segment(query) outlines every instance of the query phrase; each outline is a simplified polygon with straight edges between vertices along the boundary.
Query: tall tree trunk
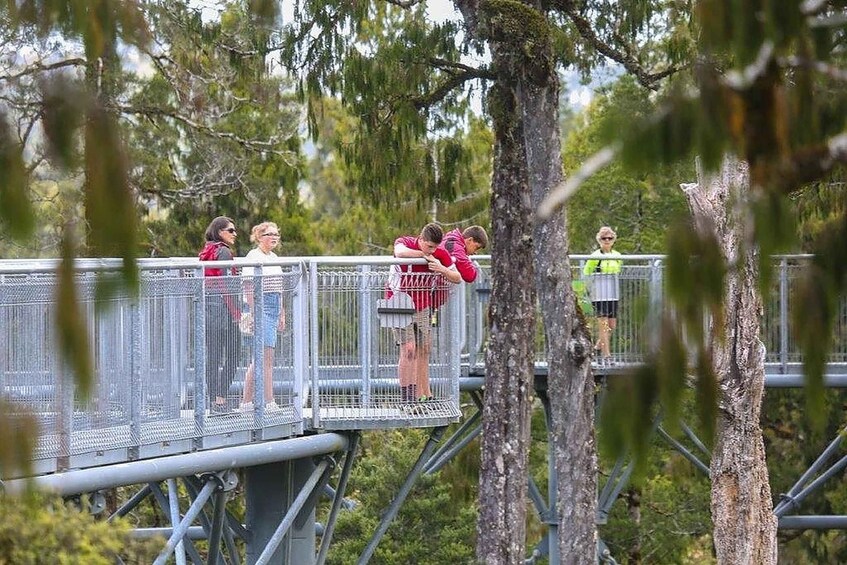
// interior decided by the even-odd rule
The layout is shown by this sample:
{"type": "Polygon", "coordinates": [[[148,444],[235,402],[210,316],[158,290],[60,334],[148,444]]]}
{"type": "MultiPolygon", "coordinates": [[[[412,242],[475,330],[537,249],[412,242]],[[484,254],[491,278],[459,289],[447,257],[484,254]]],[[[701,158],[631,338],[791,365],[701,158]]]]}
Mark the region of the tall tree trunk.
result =
{"type": "Polygon", "coordinates": [[[698,230],[713,229],[729,267],[725,287],[723,328],[711,327],[711,335],[718,335],[720,329],[726,338],[713,344],[713,361],[719,388],[716,441],[711,460],[711,507],[714,530],[714,544],[719,563],[767,565],[777,563],[776,518],[773,511],[760,419],[761,406],[764,389],[764,347],[759,337],[763,303],[758,288],[758,250],[752,243],[745,203],[748,194],[749,174],[746,163],[727,157],[718,175],[705,179],[698,170],[698,184],[683,185],[698,230]]]}
{"type": "MultiPolygon", "coordinates": [[[[489,317],[491,332],[486,354],[486,371],[482,429],[477,556],[479,562],[489,565],[510,565],[524,561],[530,417],[534,364],[535,294],[533,286],[527,283],[533,276],[530,200],[527,187],[523,142],[523,127],[513,90],[498,83],[489,93],[489,106],[494,122],[495,146],[491,204],[492,246],[492,290],[489,317]]],[[[494,52],[493,59],[496,65],[499,56],[494,52]]]]}
{"type": "MultiPolygon", "coordinates": [[[[592,564],[596,562],[596,451],[594,429],[594,383],[590,365],[591,340],[584,319],[577,315],[577,304],[571,285],[565,211],[564,207],[544,221],[536,220],[534,227],[534,253],[537,290],[547,342],[548,382],[552,421],[551,440],[554,446],[555,467],[558,475],[557,488],[558,545],[561,562],[571,564],[592,564]]],[[[522,72],[518,92],[523,115],[528,175],[532,195],[533,209],[537,209],[549,192],[564,181],[559,122],[559,86],[551,37],[534,37],[533,57],[521,65],[522,72]]],[[[538,12],[538,19],[544,18],[541,4],[530,2],[538,12]]],[[[544,29],[549,23],[545,20],[534,22],[536,29],[544,29]]]]}

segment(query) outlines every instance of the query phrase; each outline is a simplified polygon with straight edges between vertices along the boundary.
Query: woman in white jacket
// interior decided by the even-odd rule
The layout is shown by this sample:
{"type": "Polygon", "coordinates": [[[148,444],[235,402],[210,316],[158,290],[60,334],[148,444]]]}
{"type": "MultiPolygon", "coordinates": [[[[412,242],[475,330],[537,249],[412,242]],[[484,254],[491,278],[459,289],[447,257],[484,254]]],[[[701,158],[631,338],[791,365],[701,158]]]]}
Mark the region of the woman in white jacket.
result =
{"type": "MultiPolygon", "coordinates": [[[[258,341],[264,345],[263,366],[264,400],[266,409],[279,409],[273,394],[273,363],[278,331],[285,331],[285,311],[282,305],[282,291],[283,287],[282,268],[276,264],[262,267],[262,302],[263,310],[261,334],[258,341]]],[[[274,222],[262,222],[251,229],[250,241],[257,245],[244,258],[249,261],[263,263],[270,261],[278,257],[273,250],[279,245],[280,239],[279,229],[274,222]]],[[[254,365],[252,360],[246,372],[242,403],[240,408],[243,412],[253,410],[254,386],[254,365]]],[[[255,267],[245,267],[242,272],[245,278],[245,299],[252,312],[254,309],[254,285],[252,279],[255,271],[255,267]]]]}

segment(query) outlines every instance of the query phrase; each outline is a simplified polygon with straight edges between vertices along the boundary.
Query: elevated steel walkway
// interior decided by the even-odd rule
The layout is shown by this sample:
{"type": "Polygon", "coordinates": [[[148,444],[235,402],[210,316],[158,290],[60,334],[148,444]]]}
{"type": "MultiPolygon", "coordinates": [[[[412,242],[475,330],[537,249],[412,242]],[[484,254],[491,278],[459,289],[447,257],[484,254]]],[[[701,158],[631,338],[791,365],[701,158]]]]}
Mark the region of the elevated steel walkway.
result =
{"type": "MultiPolygon", "coordinates": [[[[215,519],[204,525],[208,539],[242,535],[218,495],[233,488],[231,469],[245,467],[253,478],[247,504],[259,509],[277,480],[259,471],[268,464],[300,485],[279,501],[289,512],[278,517],[278,528],[253,536],[252,563],[286,551],[290,562],[314,556],[314,527],[301,548],[291,541],[301,512],[314,511],[314,495],[326,486],[330,472],[343,456],[345,465],[332,508],[337,512],[360,430],[406,427],[433,428],[433,437],[409,477],[436,470],[473,437],[476,414],[436,453],[435,444],[447,425],[460,420],[459,390],[479,391],[483,384],[489,282],[486,275],[472,285],[434,288],[425,275],[419,282],[421,290],[444,293],[446,301],[431,321],[430,377],[434,401],[412,404],[402,395],[398,380],[398,334],[415,316],[407,302],[386,299],[386,290],[394,284],[392,264],[413,262],[383,257],[311,257],[256,264],[235,260],[236,268],[254,267],[251,277],[237,271],[215,279],[203,276],[203,267],[231,267],[233,263],[202,263],[190,258],[140,260],[141,284],[138,295],[119,293],[99,301],[95,292],[98,279],[115,275],[117,260],[78,260],[76,283],[97,377],[90,397],[82,398],[75,389],[72,376],[59,357],[55,332],[56,289],[55,260],[0,261],[0,390],[8,400],[37,419],[41,433],[34,456],[35,482],[68,496],[117,486],[148,483],[121,513],[148,496],[154,496],[175,521],[166,550],[192,558],[188,532],[205,503],[217,508],[215,519]],[[277,337],[271,379],[265,379],[262,360],[263,300],[253,300],[252,324],[246,323],[230,351],[236,368],[226,392],[228,408],[220,414],[211,405],[209,372],[223,369],[209,366],[215,350],[226,346],[214,324],[223,312],[214,305],[227,303],[243,311],[247,295],[280,294],[284,321],[277,337]],[[172,511],[178,477],[193,494],[189,512],[172,511]],[[242,397],[251,361],[256,388],[252,398],[242,397]],[[276,405],[265,406],[265,392],[276,405]],[[167,480],[168,495],[158,486],[167,480]],[[253,406],[236,410],[246,400],[253,406]]],[[[618,327],[612,338],[612,359],[594,367],[597,375],[612,377],[640,363],[650,337],[650,320],[663,303],[663,256],[623,256],[624,268],[614,279],[619,299],[618,327]]],[[[801,386],[801,357],[790,328],[791,290],[807,257],[778,257],[774,291],[766,299],[762,338],[767,349],[767,387],[801,386]]],[[[847,305],[841,304],[826,376],[829,386],[847,386],[847,305]]],[[[541,386],[545,372],[543,331],[538,331],[536,368],[541,386]]],[[[586,256],[571,256],[575,278],[591,285],[580,273],[586,256]]],[[[7,490],[23,488],[20,476],[3,476],[7,490]]],[[[330,541],[333,521],[321,540],[330,541]]],[[[479,258],[485,274],[489,259],[479,258]]],[[[613,501],[611,486],[604,503],[613,501]]]]}

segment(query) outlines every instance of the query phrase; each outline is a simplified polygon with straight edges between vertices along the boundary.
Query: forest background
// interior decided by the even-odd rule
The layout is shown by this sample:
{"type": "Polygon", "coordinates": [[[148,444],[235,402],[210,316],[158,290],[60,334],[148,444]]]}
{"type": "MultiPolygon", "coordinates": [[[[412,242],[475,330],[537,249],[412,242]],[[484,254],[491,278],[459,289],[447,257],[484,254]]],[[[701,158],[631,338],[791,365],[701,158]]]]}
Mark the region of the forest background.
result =
{"type": "MultiPolygon", "coordinates": [[[[322,113],[307,116],[292,81],[269,69],[262,52],[270,52],[274,38],[253,25],[244,6],[235,3],[213,21],[204,20],[189,4],[151,2],[150,17],[159,39],[149,53],[116,50],[95,78],[119,121],[120,133],[127,145],[132,211],[141,228],[134,249],[136,257],[193,256],[199,250],[207,221],[220,214],[234,218],[241,235],[236,254],[246,254],[248,228],[263,220],[276,221],[282,235],[281,255],[389,254],[395,236],[414,232],[427,221],[436,220],[448,228],[488,223],[492,134],[482,119],[470,118],[459,127],[445,128],[444,138],[464,149],[461,190],[437,196],[415,191],[398,175],[401,206],[382,204],[361,185],[366,174],[345,158],[354,139],[354,121],[332,97],[322,101],[322,113]],[[305,134],[307,119],[320,132],[315,142],[305,134]],[[132,58],[149,62],[142,67],[126,64],[132,58]]],[[[14,119],[14,135],[27,143],[28,198],[35,202],[34,237],[24,241],[0,232],[0,258],[59,257],[67,234],[75,234],[82,254],[86,254],[86,224],[91,211],[84,206],[82,167],[57,167],[41,137],[50,133],[51,123],[37,97],[66,85],[61,73],[89,72],[82,63],[54,64],[74,60],[68,53],[79,47],[57,39],[44,41],[4,23],[0,25],[2,104],[14,119]]],[[[599,532],[620,562],[708,562],[711,554],[707,480],[679,455],[656,443],[649,464],[599,532]]],[[[614,164],[587,180],[569,204],[571,253],[589,253],[594,247],[594,234],[600,225],[610,225],[620,234],[616,249],[626,253],[662,253],[669,224],[688,210],[678,184],[694,180],[694,165],[663,167],[637,177],[614,164]]],[[[473,443],[448,468],[420,483],[381,543],[376,559],[385,563],[456,563],[473,561],[479,445],[473,443]]],[[[350,497],[360,503],[341,519],[330,555],[331,562],[350,563],[360,553],[408,467],[424,437],[412,431],[366,435],[350,487],[350,497]]],[[[827,429],[805,432],[801,395],[788,392],[770,392],[763,413],[769,457],[773,493],[783,492],[838,429],[845,398],[839,392],[827,395],[827,429]]],[[[565,172],[572,173],[613,138],[622,118],[650,115],[654,96],[626,75],[600,88],[587,108],[564,110],[561,126],[565,172]]],[[[836,189],[843,179],[833,178],[795,195],[801,237],[798,252],[844,204],[836,189]]],[[[779,553],[786,562],[847,562],[847,545],[840,531],[784,536],[779,553]]],[[[547,439],[540,412],[533,421],[532,473],[539,485],[545,484],[547,439]]],[[[820,515],[845,507],[845,494],[832,487],[817,494],[809,504],[820,515]]],[[[530,513],[530,547],[544,534],[539,519],[530,513]]],[[[139,521],[167,522],[151,508],[139,521]]],[[[422,160],[442,149],[437,145],[420,148],[422,160]]],[[[4,521],[13,532],[16,520],[4,521]]]]}

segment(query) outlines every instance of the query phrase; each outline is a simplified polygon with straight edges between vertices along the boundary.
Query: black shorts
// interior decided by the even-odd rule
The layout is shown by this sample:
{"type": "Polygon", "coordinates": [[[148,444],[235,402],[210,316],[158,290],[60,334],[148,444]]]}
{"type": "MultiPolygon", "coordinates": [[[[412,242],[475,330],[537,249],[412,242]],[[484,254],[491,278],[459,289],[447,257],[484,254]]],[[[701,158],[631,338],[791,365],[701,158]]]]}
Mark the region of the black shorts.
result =
{"type": "Polygon", "coordinates": [[[617,317],[618,303],[617,299],[610,301],[600,301],[592,302],[595,317],[615,318],[617,317]]]}

